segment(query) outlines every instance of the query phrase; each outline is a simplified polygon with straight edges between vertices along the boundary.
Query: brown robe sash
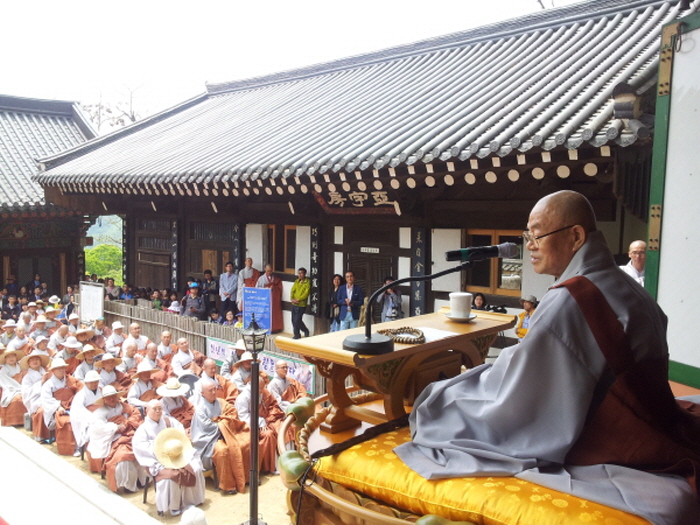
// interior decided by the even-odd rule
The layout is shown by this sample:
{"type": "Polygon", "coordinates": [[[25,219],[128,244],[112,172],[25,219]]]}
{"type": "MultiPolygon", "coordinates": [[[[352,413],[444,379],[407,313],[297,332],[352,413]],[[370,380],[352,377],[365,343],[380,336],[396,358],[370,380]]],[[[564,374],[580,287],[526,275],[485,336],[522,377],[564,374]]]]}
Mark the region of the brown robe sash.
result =
{"type": "Polygon", "coordinates": [[[611,463],[646,471],[671,473],[686,477],[697,495],[697,474],[700,470],[700,405],[675,400],[669,386],[667,374],[668,364],[666,359],[648,359],[635,364],[633,360],[630,345],[621,323],[600,290],[589,280],[581,275],[556,285],[567,288],[579,306],[608,364],[609,372],[603,374],[581,435],[567,454],[566,463],[576,465],[611,463]]]}

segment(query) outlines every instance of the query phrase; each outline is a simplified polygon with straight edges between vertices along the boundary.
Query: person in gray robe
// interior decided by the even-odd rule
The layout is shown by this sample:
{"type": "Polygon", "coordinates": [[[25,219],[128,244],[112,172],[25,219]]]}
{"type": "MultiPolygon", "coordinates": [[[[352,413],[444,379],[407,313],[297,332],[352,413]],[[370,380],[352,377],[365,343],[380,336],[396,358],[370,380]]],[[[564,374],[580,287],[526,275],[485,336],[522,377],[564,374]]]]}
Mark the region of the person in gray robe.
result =
{"type": "MultiPolygon", "coordinates": [[[[409,419],[412,441],[399,446],[394,451],[409,467],[427,479],[472,476],[515,476],[642,516],[656,524],[683,524],[700,523],[700,506],[688,483],[680,477],[657,475],[616,465],[565,466],[565,458],[583,430],[596,386],[606,370],[606,361],[577,303],[566,288],[550,288],[533,317],[528,336],[522,343],[503,349],[494,363],[481,365],[453,378],[429,385],[417,399],[409,419]]],[[[554,276],[558,284],[578,275],[584,276],[599,288],[622,324],[636,362],[646,359],[668,357],[665,333],[666,317],[651,296],[616,266],[602,233],[596,229],[594,212],[585,197],[575,192],[563,191],[545,197],[532,209],[524,236],[535,272],[554,276]]]]}

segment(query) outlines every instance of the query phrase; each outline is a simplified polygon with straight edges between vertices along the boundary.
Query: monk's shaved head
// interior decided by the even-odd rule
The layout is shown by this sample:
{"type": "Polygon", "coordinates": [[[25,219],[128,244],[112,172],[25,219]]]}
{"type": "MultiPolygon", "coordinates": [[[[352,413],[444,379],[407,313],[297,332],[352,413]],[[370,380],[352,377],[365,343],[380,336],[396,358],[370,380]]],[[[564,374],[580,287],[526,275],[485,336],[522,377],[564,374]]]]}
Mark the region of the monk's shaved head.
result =
{"type": "Polygon", "coordinates": [[[553,224],[559,223],[559,227],[563,227],[571,225],[579,225],[583,227],[586,233],[594,232],[597,228],[595,214],[589,201],[581,194],[577,192],[569,190],[563,190],[543,197],[532,210],[543,210],[550,218],[553,224]]]}

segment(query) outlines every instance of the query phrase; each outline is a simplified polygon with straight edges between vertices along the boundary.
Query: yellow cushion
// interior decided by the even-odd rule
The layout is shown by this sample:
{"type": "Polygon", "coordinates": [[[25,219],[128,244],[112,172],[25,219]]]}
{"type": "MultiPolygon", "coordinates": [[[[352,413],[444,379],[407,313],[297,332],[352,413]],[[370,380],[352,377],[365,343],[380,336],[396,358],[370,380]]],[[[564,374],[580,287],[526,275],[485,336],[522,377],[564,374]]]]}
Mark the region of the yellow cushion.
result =
{"type": "Polygon", "coordinates": [[[418,515],[435,514],[451,520],[470,521],[485,525],[548,525],[559,524],[650,525],[646,519],[512,477],[475,477],[434,480],[426,480],[408,468],[393,452],[394,447],[410,440],[409,428],[405,427],[362,443],[334,456],[321,458],[315,468],[321,476],[369,497],[418,515]]]}

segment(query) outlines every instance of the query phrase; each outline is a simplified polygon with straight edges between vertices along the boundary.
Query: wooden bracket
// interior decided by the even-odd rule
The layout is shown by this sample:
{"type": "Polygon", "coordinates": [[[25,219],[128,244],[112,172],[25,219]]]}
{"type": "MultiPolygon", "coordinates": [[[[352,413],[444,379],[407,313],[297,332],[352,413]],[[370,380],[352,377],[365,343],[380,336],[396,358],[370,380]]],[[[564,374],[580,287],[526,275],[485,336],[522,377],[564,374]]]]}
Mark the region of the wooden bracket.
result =
{"type": "Polygon", "coordinates": [[[659,252],[660,246],[660,234],[661,228],[662,206],[658,204],[654,204],[650,206],[649,221],[648,250],[659,252]]]}

